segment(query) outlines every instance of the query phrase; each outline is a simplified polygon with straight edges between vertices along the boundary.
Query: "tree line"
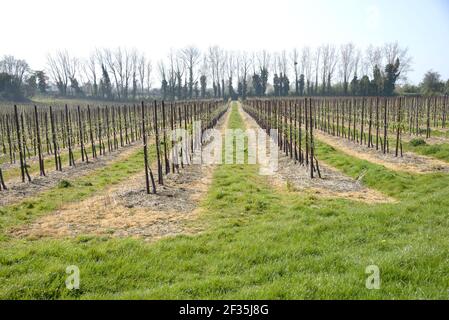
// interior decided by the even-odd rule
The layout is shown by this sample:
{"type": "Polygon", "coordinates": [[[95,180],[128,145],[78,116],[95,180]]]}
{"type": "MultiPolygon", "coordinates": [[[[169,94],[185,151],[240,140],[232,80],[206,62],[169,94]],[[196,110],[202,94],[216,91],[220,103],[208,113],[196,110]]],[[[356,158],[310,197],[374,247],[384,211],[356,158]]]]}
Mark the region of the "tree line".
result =
{"type": "Polygon", "coordinates": [[[0,61],[0,100],[10,100],[15,101],[22,100],[26,97],[34,95],[37,90],[45,93],[47,86],[47,78],[44,71],[32,71],[26,61],[9,55],[5,55],[0,61]]]}
{"type": "Polygon", "coordinates": [[[63,171],[63,166],[74,167],[81,163],[87,164],[131,144],[141,140],[144,148],[144,161],[146,173],[147,192],[156,193],[156,186],[150,165],[152,153],[148,149],[149,145],[154,145],[158,168],[157,172],[158,184],[163,185],[164,175],[180,171],[186,165],[191,164],[195,153],[201,145],[204,132],[216,125],[217,121],[227,110],[226,104],[219,100],[166,102],[155,100],[151,102],[89,106],[35,106],[6,106],[0,110],[0,165],[9,162],[7,176],[4,175],[0,166],[0,190],[7,190],[6,182],[14,170],[19,168],[22,182],[32,182],[33,169],[37,169],[40,177],[46,176],[53,165],[56,171],[63,171]],[[185,129],[184,134],[178,133],[179,129],[185,129]],[[150,179],[152,187],[150,191],[150,179]]]}
{"type": "Polygon", "coordinates": [[[315,48],[305,47],[288,51],[272,52],[265,50],[254,52],[237,52],[224,49],[218,46],[212,46],[203,52],[196,47],[190,46],[180,49],[172,49],[165,58],[157,62],[155,73],[151,61],[144,53],[134,49],[119,48],[111,49],[97,49],[86,58],[73,57],[66,49],[47,56],[47,64],[44,70],[32,71],[26,62],[7,55],[0,63],[0,91],[5,99],[23,96],[30,96],[36,93],[52,93],[60,96],[83,97],[99,99],[124,101],[137,100],[149,97],[159,97],[165,100],[180,100],[206,98],[238,98],[273,96],[392,96],[398,93],[431,94],[444,94],[449,92],[449,80],[445,83],[436,72],[427,73],[420,85],[407,85],[407,76],[412,66],[412,59],[407,50],[395,42],[377,46],[369,46],[363,49],[349,43],[338,46],[330,44],[321,45],[315,48]]]}

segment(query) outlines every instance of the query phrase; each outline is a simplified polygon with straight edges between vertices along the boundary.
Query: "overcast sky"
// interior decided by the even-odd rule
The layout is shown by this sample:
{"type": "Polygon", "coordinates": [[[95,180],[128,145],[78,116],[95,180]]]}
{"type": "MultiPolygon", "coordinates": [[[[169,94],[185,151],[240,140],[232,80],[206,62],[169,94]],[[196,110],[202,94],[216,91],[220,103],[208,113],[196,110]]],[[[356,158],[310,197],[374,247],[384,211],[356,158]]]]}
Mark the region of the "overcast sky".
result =
{"type": "Polygon", "coordinates": [[[288,50],[295,47],[300,48],[305,45],[315,46],[325,43],[341,44],[350,41],[363,48],[369,44],[377,45],[398,40],[401,46],[408,47],[413,60],[413,71],[409,75],[410,81],[416,83],[420,81],[424,73],[430,69],[440,72],[444,79],[449,79],[449,0],[274,0],[228,0],[224,1],[204,0],[78,0],[74,1],[54,0],[4,0],[0,5],[0,55],[10,54],[28,61],[33,69],[45,69],[47,53],[66,48],[71,54],[84,57],[96,48],[124,46],[144,51],[154,62],[166,56],[170,49],[193,45],[205,50],[209,45],[218,45],[226,49],[247,51],[265,49],[272,51],[288,50]]]}

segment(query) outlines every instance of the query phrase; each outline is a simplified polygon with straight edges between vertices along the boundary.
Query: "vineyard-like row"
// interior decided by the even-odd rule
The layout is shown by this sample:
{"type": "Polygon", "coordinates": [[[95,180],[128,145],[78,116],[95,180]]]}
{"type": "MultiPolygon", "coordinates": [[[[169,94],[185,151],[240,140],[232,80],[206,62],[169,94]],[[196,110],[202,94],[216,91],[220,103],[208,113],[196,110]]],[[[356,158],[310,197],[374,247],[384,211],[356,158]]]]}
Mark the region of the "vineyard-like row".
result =
{"type": "Polygon", "coordinates": [[[313,130],[314,128],[314,116],[313,103],[311,98],[297,100],[249,100],[244,104],[244,110],[253,117],[260,126],[277,142],[279,149],[296,162],[309,166],[310,170],[310,177],[314,178],[315,171],[321,178],[318,161],[314,154],[313,130]]]}
{"type": "Polygon", "coordinates": [[[271,99],[250,99],[245,102],[245,110],[268,132],[272,129],[277,129],[278,133],[277,141],[280,148],[284,153],[300,163],[310,166],[310,174],[312,178],[316,172],[320,175],[318,162],[315,156],[313,130],[319,130],[331,135],[347,139],[355,143],[387,153],[391,152],[390,144],[393,143],[395,157],[403,156],[402,137],[405,134],[430,137],[432,129],[447,128],[447,118],[448,96],[430,98],[416,97],[373,97],[349,98],[335,97],[271,99]]]}
{"type": "MultiPolygon", "coordinates": [[[[83,106],[46,107],[42,106],[3,107],[0,116],[0,165],[8,164],[8,168],[20,168],[21,182],[32,181],[28,162],[37,161],[39,168],[39,175],[44,177],[49,169],[45,167],[45,158],[52,158],[55,170],[61,171],[63,167],[63,159],[67,157],[67,165],[71,167],[76,166],[78,161],[88,163],[92,160],[134,143],[139,140],[143,141],[148,192],[150,192],[148,181],[152,180],[152,192],[157,192],[148,160],[148,137],[153,137],[156,145],[159,184],[163,184],[163,173],[179,171],[179,165],[184,166],[183,160],[192,157],[189,151],[181,147],[179,151],[185,153],[180,161],[174,160],[170,163],[170,150],[175,144],[172,132],[181,127],[190,134],[185,134],[182,146],[189,146],[193,152],[194,143],[198,143],[193,134],[195,121],[201,121],[201,133],[215,124],[226,108],[221,101],[193,101],[175,102],[167,104],[163,101],[147,103],[143,102],[139,105],[83,106]]],[[[0,167],[0,190],[7,188],[3,172],[0,167]]]]}
{"type": "MultiPolygon", "coordinates": [[[[0,116],[0,163],[10,168],[19,167],[22,182],[31,181],[28,161],[38,162],[40,176],[46,176],[45,158],[52,158],[52,164],[57,172],[62,170],[64,157],[69,167],[76,166],[78,161],[86,162],[138,141],[143,141],[147,191],[156,193],[156,184],[149,164],[148,139],[153,139],[156,146],[158,184],[163,184],[163,175],[172,172],[179,172],[179,168],[190,162],[195,148],[201,143],[202,132],[213,126],[227,108],[222,101],[204,100],[205,101],[157,102],[128,105],[60,107],[24,106],[3,107],[0,116]],[[201,120],[201,128],[195,132],[194,124],[201,120]],[[176,134],[177,129],[184,129],[185,134],[180,136],[176,134]]],[[[309,166],[311,178],[321,175],[314,145],[314,129],[387,153],[394,149],[395,157],[402,156],[402,134],[430,137],[432,129],[446,128],[448,96],[440,97],[391,97],[348,98],[336,97],[267,99],[248,99],[244,104],[245,109],[269,135],[271,129],[277,129],[277,140],[280,150],[295,161],[309,166]]],[[[7,182],[0,167],[0,189],[6,189],[7,182]]]]}

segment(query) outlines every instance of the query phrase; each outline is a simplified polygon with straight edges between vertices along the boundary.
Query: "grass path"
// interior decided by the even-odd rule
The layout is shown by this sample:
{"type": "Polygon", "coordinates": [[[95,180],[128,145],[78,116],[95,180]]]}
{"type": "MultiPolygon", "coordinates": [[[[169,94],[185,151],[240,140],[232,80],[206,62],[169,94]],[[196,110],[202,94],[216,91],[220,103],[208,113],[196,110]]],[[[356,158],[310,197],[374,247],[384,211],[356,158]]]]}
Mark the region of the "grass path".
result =
{"type": "MultiPolygon", "coordinates": [[[[0,298],[172,298],[176,299],[229,298],[267,299],[394,298],[436,298],[447,299],[449,272],[448,234],[449,180],[447,175],[427,175],[423,177],[389,171],[383,167],[339,153],[321,142],[316,146],[320,157],[351,176],[355,176],[368,169],[363,181],[371,187],[378,188],[401,199],[400,203],[371,206],[340,199],[323,199],[310,195],[275,191],[269,186],[268,177],[259,176],[257,165],[222,165],[217,168],[207,198],[203,204],[205,212],[199,222],[208,226],[202,234],[177,236],[150,244],[131,239],[114,239],[106,237],[79,237],[75,239],[59,240],[43,239],[34,241],[5,239],[0,242],[0,298]],[[65,267],[75,264],[80,268],[81,286],[76,292],[65,289],[65,267]],[[381,269],[381,290],[367,290],[365,268],[373,263],[381,269]]],[[[235,103],[229,121],[229,128],[245,128],[235,103]]]]}

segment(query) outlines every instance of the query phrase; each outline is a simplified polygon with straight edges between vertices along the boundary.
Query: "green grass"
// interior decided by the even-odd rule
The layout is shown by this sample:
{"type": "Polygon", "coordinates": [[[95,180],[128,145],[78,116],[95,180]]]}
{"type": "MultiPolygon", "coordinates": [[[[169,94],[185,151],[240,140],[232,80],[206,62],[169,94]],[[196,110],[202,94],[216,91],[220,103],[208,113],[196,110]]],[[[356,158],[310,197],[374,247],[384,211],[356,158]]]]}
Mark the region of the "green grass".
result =
{"type": "MultiPolygon", "coordinates": [[[[432,128],[431,131],[431,136],[440,137],[444,137],[449,138],[449,131],[444,131],[440,129],[434,128],[432,128]]],[[[425,129],[423,133],[425,134],[425,129]]]]}
{"type": "MultiPolygon", "coordinates": [[[[257,165],[222,165],[217,167],[211,187],[202,205],[206,211],[197,223],[207,226],[203,233],[195,235],[181,235],[149,244],[140,240],[99,237],[81,237],[63,240],[20,240],[5,238],[0,243],[0,298],[30,298],[49,299],[72,298],[150,298],[196,299],[213,298],[283,299],[382,298],[388,299],[411,298],[448,298],[449,276],[448,228],[449,180],[447,175],[412,175],[390,171],[381,166],[352,158],[319,142],[317,149],[319,157],[354,177],[367,170],[363,180],[368,185],[400,199],[400,203],[377,205],[362,204],[340,199],[325,199],[293,192],[280,192],[273,190],[268,182],[269,177],[259,176],[257,165]],[[381,272],[381,290],[369,290],[365,288],[365,267],[373,264],[378,265],[381,272]],[[80,268],[81,290],[71,291],[65,288],[65,267],[75,264],[80,268]]],[[[229,123],[230,128],[242,128],[244,124],[234,104],[229,123]]]]}
{"type": "Polygon", "coordinates": [[[433,157],[441,160],[448,161],[449,163],[449,144],[447,143],[436,144],[428,145],[429,144],[413,145],[413,143],[408,142],[410,143],[405,143],[403,144],[404,148],[404,150],[409,151],[411,151],[419,154],[433,157]]]}
{"type": "Polygon", "coordinates": [[[411,140],[410,141],[410,145],[414,147],[424,145],[426,145],[426,141],[424,139],[420,138],[415,138],[411,140]]]}

